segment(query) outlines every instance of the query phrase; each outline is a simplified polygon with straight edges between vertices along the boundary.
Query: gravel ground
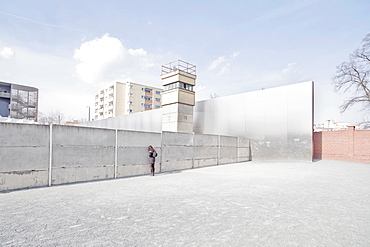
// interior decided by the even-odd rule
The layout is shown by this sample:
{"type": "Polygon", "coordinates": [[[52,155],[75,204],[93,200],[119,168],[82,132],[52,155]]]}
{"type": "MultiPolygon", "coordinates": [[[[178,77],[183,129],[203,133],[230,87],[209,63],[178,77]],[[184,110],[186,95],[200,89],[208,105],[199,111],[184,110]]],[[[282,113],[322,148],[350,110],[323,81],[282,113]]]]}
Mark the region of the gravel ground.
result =
{"type": "Polygon", "coordinates": [[[370,246],[370,164],[332,161],[311,162],[276,162],[268,163],[250,162],[218,166],[160,174],[127,178],[14,191],[0,194],[0,246],[247,246],[370,246]]]}

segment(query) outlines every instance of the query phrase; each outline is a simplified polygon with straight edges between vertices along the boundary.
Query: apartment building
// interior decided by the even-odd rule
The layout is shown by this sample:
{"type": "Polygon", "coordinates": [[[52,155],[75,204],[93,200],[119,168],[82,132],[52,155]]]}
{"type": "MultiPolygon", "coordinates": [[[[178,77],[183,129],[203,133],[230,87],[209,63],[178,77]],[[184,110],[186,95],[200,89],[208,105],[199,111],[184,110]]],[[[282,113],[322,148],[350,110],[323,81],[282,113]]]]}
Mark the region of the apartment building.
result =
{"type": "Polygon", "coordinates": [[[96,120],[125,115],[132,113],[155,109],[160,108],[161,106],[162,89],[151,87],[145,85],[129,82],[123,83],[117,82],[112,85],[106,88],[100,90],[95,96],[94,119],[96,120]]]}
{"type": "Polygon", "coordinates": [[[38,118],[38,89],[33,87],[26,86],[10,83],[0,82],[0,116],[5,117],[9,117],[15,119],[23,119],[32,120],[37,122],[38,118]]]}

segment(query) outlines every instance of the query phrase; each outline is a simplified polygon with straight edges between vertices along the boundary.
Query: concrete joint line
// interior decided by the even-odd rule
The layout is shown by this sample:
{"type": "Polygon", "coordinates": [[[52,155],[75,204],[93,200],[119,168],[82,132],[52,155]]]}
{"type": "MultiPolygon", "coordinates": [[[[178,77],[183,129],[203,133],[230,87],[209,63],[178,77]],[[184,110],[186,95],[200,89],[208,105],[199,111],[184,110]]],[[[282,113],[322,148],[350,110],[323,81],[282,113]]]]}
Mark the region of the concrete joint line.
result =
{"type": "Polygon", "coordinates": [[[114,161],[115,159],[114,168],[114,178],[117,178],[117,172],[118,156],[118,129],[115,129],[115,154],[114,161]]]}
{"type": "Polygon", "coordinates": [[[163,159],[162,161],[163,151],[163,131],[162,130],[161,135],[160,139],[161,137],[160,149],[159,166],[160,174],[162,171],[162,165],[163,159]]]}
{"type": "Polygon", "coordinates": [[[192,144],[193,148],[192,161],[192,170],[194,167],[194,165],[195,161],[194,163],[195,159],[195,143],[194,142],[195,138],[195,134],[196,133],[192,132],[192,144]]]}
{"type": "Polygon", "coordinates": [[[53,151],[53,139],[52,137],[53,133],[52,129],[53,130],[52,124],[50,124],[50,128],[49,143],[49,164],[48,181],[48,186],[51,186],[52,184],[52,165],[53,159],[52,161],[53,151]]]}
{"type": "Polygon", "coordinates": [[[218,143],[217,158],[217,165],[221,164],[220,163],[220,157],[221,159],[220,154],[221,141],[221,137],[219,134],[218,136],[218,143]]]}

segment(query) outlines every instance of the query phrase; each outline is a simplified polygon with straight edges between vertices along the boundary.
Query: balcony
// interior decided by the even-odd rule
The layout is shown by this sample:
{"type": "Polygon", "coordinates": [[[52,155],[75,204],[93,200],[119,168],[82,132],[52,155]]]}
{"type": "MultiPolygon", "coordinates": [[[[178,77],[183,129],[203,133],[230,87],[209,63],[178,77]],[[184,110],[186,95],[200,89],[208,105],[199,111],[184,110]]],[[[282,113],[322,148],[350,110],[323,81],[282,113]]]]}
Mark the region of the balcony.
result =
{"type": "Polygon", "coordinates": [[[0,97],[5,98],[10,98],[10,93],[0,92],[0,97]]]}

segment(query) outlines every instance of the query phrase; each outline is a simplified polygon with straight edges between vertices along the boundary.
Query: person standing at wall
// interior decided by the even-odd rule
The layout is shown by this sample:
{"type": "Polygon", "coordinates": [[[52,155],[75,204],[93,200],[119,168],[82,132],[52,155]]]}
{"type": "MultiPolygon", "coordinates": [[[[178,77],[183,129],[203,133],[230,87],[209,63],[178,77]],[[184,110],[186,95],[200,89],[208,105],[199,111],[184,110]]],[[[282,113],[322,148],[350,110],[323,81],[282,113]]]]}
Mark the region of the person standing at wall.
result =
{"type": "Polygon", "coordinates": [[[148,153],[150,154],[148,154],[150,162],[150,167],[152,176],[154,176],[155,170],[155,158],[157,157],[157,153],[154,148],[150,145],[148,148],[148,153]]]}

